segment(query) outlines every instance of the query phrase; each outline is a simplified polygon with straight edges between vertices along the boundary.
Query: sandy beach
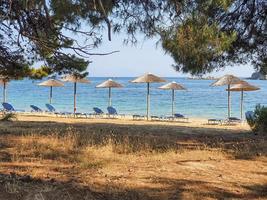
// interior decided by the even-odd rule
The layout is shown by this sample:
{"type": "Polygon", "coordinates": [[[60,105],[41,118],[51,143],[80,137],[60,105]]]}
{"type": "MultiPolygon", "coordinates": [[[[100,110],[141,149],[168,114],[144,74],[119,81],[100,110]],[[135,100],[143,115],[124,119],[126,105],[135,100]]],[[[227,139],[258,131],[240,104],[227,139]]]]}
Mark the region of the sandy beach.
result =
{"type": "Polygon", "coordinates": [[[40,114],[29,113],[23,114],[17,116],[18,121],[40,121],[38,122],[46,121],[66,123],[71,123],[69,124],[78,123],[90,123],[88,124],[97,123],[95,124],[104,123],[110,124],[133,125],[158,125],[174,127],[176,126],[185,127],[206,128],[228,130],[238,130],[249,131],[250,129],[246,122],[241,123],[227,124],[208,124],[208,118],[189,118],[188,121],[180,120],[173,121],[153,120],[148,121],[144,119],[140,120],[134,120],[131,115],[127,115],[122,117],[115,118],[109,118],[108,116],[100,117],[99,116],[87,118],[83,116],[79,117],[69,117],[59,116],[48,114],[40,114]]]}

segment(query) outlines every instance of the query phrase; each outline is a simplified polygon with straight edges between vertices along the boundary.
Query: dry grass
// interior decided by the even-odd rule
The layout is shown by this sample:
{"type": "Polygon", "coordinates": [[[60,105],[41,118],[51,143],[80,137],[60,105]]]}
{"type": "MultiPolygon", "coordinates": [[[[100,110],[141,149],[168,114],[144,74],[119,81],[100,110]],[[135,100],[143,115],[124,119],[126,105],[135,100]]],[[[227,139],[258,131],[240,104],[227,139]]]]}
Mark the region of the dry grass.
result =
{"type": "Polygon", "coordinates": [[[69,123],[52,121],[29,121],[25,117],[25,121],[7,122],[0,123],[0,185],[0,199],[140,199],[221,199],[228,198],[243,199],[267,199],[267,179],[266,160],[267,148],[266,137],[262,135],[254,136],[246,130],[196,127],[185,126],[180,124],[176,126],[157,123],[139,124],[86,122],[69,123]]]}

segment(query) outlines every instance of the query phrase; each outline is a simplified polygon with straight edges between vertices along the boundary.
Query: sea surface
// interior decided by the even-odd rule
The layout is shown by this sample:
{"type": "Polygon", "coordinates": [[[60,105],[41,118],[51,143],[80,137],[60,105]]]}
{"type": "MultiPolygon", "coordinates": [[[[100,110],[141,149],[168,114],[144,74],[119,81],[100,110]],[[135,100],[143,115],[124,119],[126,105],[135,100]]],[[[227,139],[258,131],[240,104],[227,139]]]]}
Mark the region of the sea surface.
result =
{"type": "MultiPolygon", "coordinates": [[[[227,116],[227,96],[226,87],[209,87],[213,80],[189,80],[185,78],[170,78],[166,77],[166,81],[175,81],[185,86],[188,91],[175,91],[175,112],[183,114],[189,117],[222,118],[227,116]]],[[[112,89],[112,103],[119,113],[128,114],[146,114],[146,84],[142,84],[130,83],[129,81],[135,79],[132,77],[118,77],[112,79],[124,85],[124,88],[116,88],[112,89]]],[[[22,80],[17,81],[12,81],[8,84],[7,91],[7,102],[11,103],[16,109],[22,109],[27,111],[31,110],[29,105],[34,104],[45,110],[45,103],[48,103],[49,91],[49,87],[38,86],[36,85],[42,81],[22,80]]],[[[96,85],[108,79],[107,77],[89,77],[91,84],[77,84],[77,112],[82,112],[93,113],[92,107],[98,107],[105,111],[108,104],[108,89],[95,88],[96,85]]],[[[151,85],[151,115],[171,115],[171,91],[157,88],[165,83],[156,83],[151,85]]],[[[53,88],[53,104],[58,111],[73,111],[73,83],[65,83],[64,87],[53,88]]],[[[267,106],[267,81],[255,80],[249,80],[250,83],[261,88],[261,90],[252,92],[245,92],[244,97],[244,111],[253,110],[256,104],[261,104],[267,106]]],[[[232,92],[232,116],[240,117],[240,92],[232,92]]],[[[0,98],[2,98],[2,87],[1,89],[0,98]]]]}

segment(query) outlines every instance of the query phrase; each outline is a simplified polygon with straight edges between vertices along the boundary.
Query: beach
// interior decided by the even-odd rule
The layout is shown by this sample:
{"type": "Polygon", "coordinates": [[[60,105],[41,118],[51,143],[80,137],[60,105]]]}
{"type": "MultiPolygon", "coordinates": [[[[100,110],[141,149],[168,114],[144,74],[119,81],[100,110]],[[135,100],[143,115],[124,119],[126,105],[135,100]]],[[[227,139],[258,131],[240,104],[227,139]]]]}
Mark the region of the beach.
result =
{"type": "Polygon", "coordinates": [[[99,119],[69,118],[29,114],[17,116],[17,121],[9,122],[0,122],[1,142],[2,147],[0,154],[0,174],[3,186],[0,192],[0,199],[32,199],[36,198],[51,199],[178,199],[220,199],[224,198],[237,199],[266,199],[266,186],[267,182],[266,173],[266,154],[267,150],[266,135],[253,135],[246,124],[229,126],[213,125],[206,125],[208,119],[189,119],[189,123],[148,121],[136,121],[128,119],[99,119]]]}
{"type": "Polygon", "coordinates": [[[25,113],[17,116],[18,121],[32,122],[30,121],[43,122],[56,122],[70,124],[70,125],[78,123],[91,124],[109,124],[122,125],[155,126],[166,126],[172,128],[180,127],[195,128],[219,129],[224,130],[235,130],[250,131],[249,125],[245,122],[241,123],[227,124],[208,124],[208,118],[188,118],[188,120],[177,120],[173,121],[169,120],[152,120],[140,119],[142,120],[137,119],[133,119],[132,115],[119,116],[118,118],[108,117],[108,115],[102,117],[100,116],[94,116],[86,117],[82,115],[77,117],[69,116],[57,116],[53,114],[45,113],[41,114],[35,113],[25,113]]]}
{"type": "Polygon", "coordinates": [[[5,0],[0,5],[0,143],[0,200],[195,200],[267,200],[267,40],[267,0],[251,1],[158,1],[84,1],[79,0],[71,1],[33,1],[5,0]]]}

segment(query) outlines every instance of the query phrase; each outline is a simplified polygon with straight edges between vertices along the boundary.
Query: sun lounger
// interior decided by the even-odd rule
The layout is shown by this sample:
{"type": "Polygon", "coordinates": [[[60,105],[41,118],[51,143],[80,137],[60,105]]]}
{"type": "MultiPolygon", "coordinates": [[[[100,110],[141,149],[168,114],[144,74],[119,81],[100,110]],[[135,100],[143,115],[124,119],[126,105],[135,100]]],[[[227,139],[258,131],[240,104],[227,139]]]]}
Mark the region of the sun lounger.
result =
{"type": "Polygon", "coordinates": [[[53,113],[51,114],[56,114],[58,117],[59,115],[62,116],[60,115],[67,116],[71,116],[72,113],[70,112],[59,112],[54,108],[55,107],[50,104],[45,104],[45,105],[48,110],[48,112],[53,113]]]}
{"type": "Polygon", "coordinates": [[[145,118],[145,116],[143,115],[138,115],[136,114],[132,116],[133,118],[133,120],[144,120],[145,118]]]}
{"type": "Polygon", "coordinates": [[[109,106],[108,108],[107,106],[107,109],[109,117],[113,117],[114,118],[121,116],[126,116],[123,114],[118,114],[117,110],[113,107],[109,106]]]}
{"type": "Polygon", "coordinates": [[[32,107],[32,112],[43,112],[43,110],[37,106],[34,105],[30,105],[31,109],[32,107]]]}
{"type": "Polygon", "coordinates": [[[26,112],[23,110],[16,110],[11,104],[4,102],[2,103],[3,109],[3,111],[8,112],[26,112]]]}
{"type": "Polygon", "coordinates": [[[221,126],[224,120],[223,119],[211,118],[212,119],[208,119],[208,124],[211,125],[217,125],[220,124],[221,126]]]}
{"type": "Polygon", "coordinates": [[[248,111],[245,113],[246,119],[250,119],[254,120],[255,118],[255,113],[252,111],[248,111]]]}
{"type": "Polygon", "coordinates": [[[189,118],[188,118],[181,114],[177,113],[175,113],[174,116],[170,116],[165,118],[165,119],[174,121],[178,121],[182,120],[186,122],[188,122],[189,118]]]}
{"type": "Polygon", "coordinates": [[[163,119],[162,118],[158,116],[154,115],[150,116],[151,118],[151,120],[156,121],[163,119]]]}
{"type": "Polygon", "coordinates": [[[56,111],[56,109],[50,104],[45,104],[45,105],[48,110],[48,112],[55,113],[56,111]]]}
{"type": "Polygon", "coordinates": [[[108,115],[109,117],[113,117],[114,118],[118,117],[118,113],[117,113],[116,109],[110,106],[108,108],[107,106],[108,115]]]}
{"type": "Polygon", "coordinates": [[[97,116],[101,116],[105,114],[104,113],[101,109],[97,107],[93,107],[93,111],[94,111],[93,115],[97,116]]]}
{"type": "Polygon", "coordinates": [[[241,119],[240,119],[236,117],[230,117],[228,118],[227,118],[225,122],[229,124],[241,123],[242,122],[241,119]]]}
{"type": "Polygon", "coordinates": [[[100,115],[105,113],[100,109],[101,108],[96,107],[93,108],[93,109],[95,113],[95,114],[100,115]]]}

